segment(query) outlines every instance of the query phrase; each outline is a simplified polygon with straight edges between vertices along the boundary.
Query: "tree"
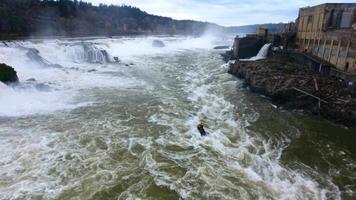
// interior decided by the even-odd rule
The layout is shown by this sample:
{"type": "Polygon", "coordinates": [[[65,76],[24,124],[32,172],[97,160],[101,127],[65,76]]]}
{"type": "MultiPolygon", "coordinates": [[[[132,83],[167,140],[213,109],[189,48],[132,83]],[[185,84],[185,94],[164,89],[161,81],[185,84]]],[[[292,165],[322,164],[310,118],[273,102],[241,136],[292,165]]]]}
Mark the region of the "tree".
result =
{"type": "MultiPolygon", "coordinates": [[[[66,30],[63,34],[70,35],[81,35],[85,34],[98,35],[110,33],[115,34],[145,32],[154,32],[166,34],[169,33],[202,33],[209,24],[195,21],[178,21],[170,18],[151,15],[135,7],[125,5],[119,6],[101,4],[98,6],[94,6],[90,3],[80,0],[0,0],[0,33],[11,33],[24,35],[37,33],[44,32],[40,30],[66,30]]],[[[61,31],[56,34],[62,34],[61,31]]]]}

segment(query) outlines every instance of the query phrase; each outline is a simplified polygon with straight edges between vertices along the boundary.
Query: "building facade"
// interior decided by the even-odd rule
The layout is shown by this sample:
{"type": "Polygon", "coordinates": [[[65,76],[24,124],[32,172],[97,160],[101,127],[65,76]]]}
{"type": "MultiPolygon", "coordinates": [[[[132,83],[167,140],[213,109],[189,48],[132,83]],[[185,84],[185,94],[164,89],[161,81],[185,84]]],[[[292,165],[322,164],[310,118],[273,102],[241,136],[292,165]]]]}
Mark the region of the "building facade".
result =
{"type": "Polygon", "coordinates": [[[356,3],[328,3],[312,7],[300,8],[299,15],[297,22],[297,43],[299,50],[300,50],[313,55],[335,66],[339,70],[351,74],[356,74],[356,3]]]}

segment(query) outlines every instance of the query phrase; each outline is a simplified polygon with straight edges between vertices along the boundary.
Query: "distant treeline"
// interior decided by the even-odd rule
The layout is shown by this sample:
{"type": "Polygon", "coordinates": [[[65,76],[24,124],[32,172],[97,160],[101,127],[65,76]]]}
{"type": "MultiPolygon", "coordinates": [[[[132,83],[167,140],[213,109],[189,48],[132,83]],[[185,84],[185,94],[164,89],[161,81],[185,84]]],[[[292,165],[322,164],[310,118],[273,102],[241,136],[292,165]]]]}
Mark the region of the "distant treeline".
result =
{"type": "Polygon", "coordinates": [[[95,7],[90,3],[74,0],[0,0],[0,31],[1,35],[26,36],[105,36],[129,34],[201,34],[208,28],[219,29],[223,28],[215,24],[186,20],[175,20],[171,18],[152,15],[133,7],[124,5],[120,6],[108,5],[101,4],[95,7]]]}

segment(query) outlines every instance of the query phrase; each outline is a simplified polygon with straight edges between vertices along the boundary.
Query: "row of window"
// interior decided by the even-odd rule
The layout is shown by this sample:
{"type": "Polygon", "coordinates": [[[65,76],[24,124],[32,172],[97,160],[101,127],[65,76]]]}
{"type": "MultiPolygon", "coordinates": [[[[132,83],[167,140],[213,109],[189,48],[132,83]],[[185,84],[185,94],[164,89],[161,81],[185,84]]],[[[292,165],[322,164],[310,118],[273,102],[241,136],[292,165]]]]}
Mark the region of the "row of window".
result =
{"type": "Polygon", "coordinates": [[[332,56],[336,56],[339,50],[338,58],[339,57],[349,57],[356,58],[356,41],[351,42],[349,48],[347,48],[348,46],[348,42],[343,40],[340,44],[340,48],[338,51],[338,47],[339,43],[338,41],[325,40],[321,40],[318,46],[318,40],[307,40],[299,39],[299,43],[301,47],[306,48],[314,54],[319,56],[320,57],[327,57],[331,54],[332,56]],[[331,47],[331,43],[333,44],[331,47]]]}
{"type": "Polygon", "coordinates": [[[329,17],[327,20],[327,28],[349,28],[353,25],[352,24],[356,23],[356,10],[351,11],[347,12],[343,10],[338,10],[332,9],[334,10],[331,10],[329,17]]]}
{"type": "MultiPolygon", "coordinates": [[[[343,28],[351,28],[354,23],[355,25],[356,21],[356,9],[349,11],[341,9],[333,9],[330,11],[326,12],[327,14],[325,15],[326,19],[324,19],[325,25],[327,27],[322,27],[324,28],[332,29],[343,28]]],[[[319,14],[317,15],[310,15],[302,18],[300,22],[299,28],[303,31],[307,29],[307,25],[315,24],[313,25],[316,26],[321,27],[321,22],[319,21],[321,17],[319,14]],[[318,18],[316,23],[313,22],[315,17],[319,17],[318,18]],[[305,27],[305,23],[302,22],[306,19],[306,25],[305,27]]],[[[317,30],[316,27],[313,27],[313,29],[317,30]]]]}
{"type": "MultiPolygon", "coordinates": [[[[309,46],[315,46],[319,44],[320,46],[325,44],[327,46],[331,45],[331,44],[336,47],[340,44],[341,47],[347,47],[349,43],[349,41],[345,40],[339,41],[333,40],[335,41],[330,40],[326,40],[326,41],[321,39],[320,41],[317,39],[299,39],[299,45],[300,43],[303,47],[304,46],[309,44],[309,46]]],[[[356,41],[352,41],[350,44],[350,48],[355,49],[356,51],[356,41]]]]}

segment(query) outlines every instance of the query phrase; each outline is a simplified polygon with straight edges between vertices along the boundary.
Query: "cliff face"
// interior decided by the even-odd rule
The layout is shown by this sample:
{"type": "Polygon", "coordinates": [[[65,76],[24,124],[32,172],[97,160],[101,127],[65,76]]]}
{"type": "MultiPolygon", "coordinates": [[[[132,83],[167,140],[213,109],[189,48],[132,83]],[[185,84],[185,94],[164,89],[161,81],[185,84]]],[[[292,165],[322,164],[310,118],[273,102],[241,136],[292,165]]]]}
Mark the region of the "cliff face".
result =
{"type": "Polygon", "coordinates": [[[240,78],[243,78],[252,91],[260,93],[270,97],[274,103],[288,109],[302,109],[310,113],[320,115],[334,122],[354,128],[356,128],[356,87],[347,85],[347,83],[333,77],[327,76],[322,76],[314,73],[306,67],[284,60],[267,59],[253,62],[238,62],[230,66],[229,74],[230,73],[240,78]]]}

